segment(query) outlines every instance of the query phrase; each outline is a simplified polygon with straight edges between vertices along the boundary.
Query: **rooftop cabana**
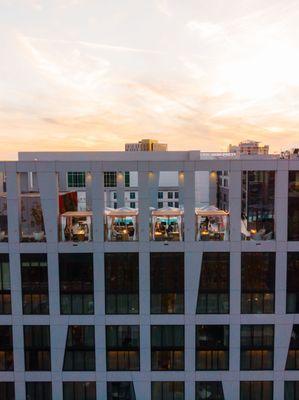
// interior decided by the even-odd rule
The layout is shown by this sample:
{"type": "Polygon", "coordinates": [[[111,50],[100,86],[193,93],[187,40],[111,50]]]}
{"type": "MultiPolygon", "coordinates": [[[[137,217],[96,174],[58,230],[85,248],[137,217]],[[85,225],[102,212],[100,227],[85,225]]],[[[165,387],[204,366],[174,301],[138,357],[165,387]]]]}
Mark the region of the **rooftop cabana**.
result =
{"type": "Polygon", "coordinates": [[[92,211],[69,211],[64,213],[60,215],[61,221],[61,241],[92,241],[92,211]]]}
{"type": "Polygon", "coordinates": [[[229,239],[229,212],[221,210],[214,206],[206,206],[208,207],[197,208],[195,209],[196,219],[196,241],[207,240],[211,240],[220,241],[229,239]]]}
{"type": "Polygon", "coordinates": [[[157,209],[152,209],[151,214],[151,239],[157,241],[183,241],[183,220],[184,212],[181,208],[167,207],[157,209]]]}
{"type": "Polygon", "coordinates": [[[134,241],[138,240],[138,209],[127,207],[123,207],[116,209],[105,207],[105,241],[134,241]]]}

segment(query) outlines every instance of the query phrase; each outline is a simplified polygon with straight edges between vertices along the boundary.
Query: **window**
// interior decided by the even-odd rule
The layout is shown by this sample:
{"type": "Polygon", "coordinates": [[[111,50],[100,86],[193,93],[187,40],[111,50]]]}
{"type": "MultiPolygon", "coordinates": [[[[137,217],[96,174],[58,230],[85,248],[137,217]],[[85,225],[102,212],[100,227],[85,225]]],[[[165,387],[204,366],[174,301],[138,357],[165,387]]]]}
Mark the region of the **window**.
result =
{"type": "Polygon", "coordinates": [[[184,400],[184,382],[177,381],[175,382],[152,382],[151,387],[151,400],[184,400]]]}
{"type": "Polygon", "coordinates": [[[151,300],[151,313],[156,314],[180,314],[184,313],[184,253],[151,253],[150,258],[151,300]]]}
{"type": "Polygon", "coordinates": [[[240,400],[272,400],[273,398],[273,382],[269,381],[243,381],[241,382],[240,383],[240,400]]]}
{"type": "Polygon", "coordinates": [[[163,208],[163,202],[158,202],[158,208],[163,208]]]}
{"type": "Polygon", "coordinates": [[[46,325],[25,325],[24,328],[24,341],[25,363],[25,371],[50,371],[51,369],[50,339],[50,327],[46,325]]]}
{"type": "Polygon", "coordinates": [[[9,259],[9,255],[7,254],[0,254],[0,314],[11,314],[11,287],[10,280],[9,259]]]}
{"type": "Polygon", "coordinates": [[[96,400],[96,382],[84,382],[81,381],[77,382],[63,382],[63,400],[96,400]]]}
{"type": "Polygon", "coordinates": [[[289,171],[289,182],[288,205],[288,241],[299,241],[299,171],[289,171]]]}
{"type": "Polygon", "coordinates": [[[173,192],[168,192],[168,199],[173,199],[173,192]]]}
{"type": "Polygon", "coordinates": [[[0,382],[0,399],[5,400],[15,400],[15,395],[14,382],[0,382]]]}
{"type": "Polygon", "coordinates": [[[286,370],[298,370],[299,368],[299,325],[293,325],[293,328],[291,336],[290,344],[288,352],[287,360],[286,365],[286,370]]]}
{"type": "Polygon", "coordinates": [[[179,197],[179,192],[174,192],[175,198],[176,199],[180,198],[179,197]]]}
{"type": "Polygon", "coordinates": [[[163,370],[184,370],[184,325],[153,325],[151,328],[151,365],[152,371],[163,370]]]}
{"type": "Polygon", "coordinates": [[[299,313],[299,252],[293,252],[288,254],[287,263],[287,313],[299,313]]]}
{"type": "Polygon", "coordinates": [[[242,253],[241,282],[242,289],[241,302],[241,312],[244,314],[270,313],[274,313],[275,278],[275,253],[242,253]]]}
{"type": "Polygon", "coordinates": [[[203,254],[199,288],[197,304],[197,314],[222,314],[229,313],[229,281],[230,257],[229,253],[215,253],[205,252],[203,254]]]}
{"type": "Polygon", "coordinates": [[[130,202],[130,208],[136,208],[136,203],[134,202],[130,202]]]}
{"type": "Polygon", "coordinates": [[[117,172],[113,172],[115,171],[111,172],[104,172],[104,187],[117,187],[117,172]]]}
{"type": "Polygon", "coordinates": [[[86,185],[85,180],[85,172],[69,172],[67,173],[68,187],[71,188],[85,188],[86,185]]]}
{"type": "Polygon", "coordinates": [[[94,326],[82,325],[70,325],[68,329],[64,358],[63,371],[95,371],[95,345],[94,326]]]}
{"type": "Polygon", "coordinates": [[[130,199],[135,199],[136,197],[136,193],[134,192],[130,192],[130,199]]]}
{"type": "Polygon", "coordinates": [[[125,171],[124,175],[125,177],[125,187],[130,187],[130,173],[129,171],[125,171]]]}
{"type": "Polygon", "coordinates": [[[179,203],[177,202],[174,203],[175,208],[179,208],[179,203]]]}
{"type": "Polygon", "coordinates": [[[168,207],[173,207],[173,202],[168,202],[168,207]]]}
{"type": "Polygon", "coordinates": [[[202,399],[209,400],[207,399],[216,400],[224,400],[224,396],[223,392],[222,383],[219,381],[203,381],[201,382],[196,382],[196,400],[204,400],[202,399]]]}
{"type": "Polygon", "coordinates": [[[0,339],[1,337],[0,344],[0,371],[11,371],[14,369],[13,354],[13,344],[12,327],[7,325],[1,325],[0,328],[0,339]]]}
{"type": "Polygon", "coordinates": [[[299,398],[299,381],[285,381],[284,386],[284,400],[298,400],[299,398]]]}
{"type": "Polygon", "coordinates": [[[107,360],[107,370],[112,371],[117,371],[115,370],[124,371],[139,371],[139,350],[140,352],[139,326],[117,325],[111,325],[106,327],[106,338],[107,360]]]}
{"type": "Polygon", "coordinates": [[[26,382],[26,400],[52,400],[52,386],[51,382],[26,382]]]}
{"type": "Polygon", "coordinates": [[[269,240],[274,239],[275,234],[274,217],[274,204],[275,182],[275,171],[242,171],[242,214],[241,227],[242,239],[263,240],[269,240]]]}
{"type": "Polygon", "coordinates": [[[241,363],[240,370],[273,370],[274,338],[274,325],[241,325],[241,363]]]}
{"type": "Polygon", "coordinates": [[[136,398],[133,383],[131,382],[107,382],[107,400],[136,400],[136,398]]]}
{"type": "Polygon", "coordinates": [[[60,291],[60,302],[61,314],[94,314],[93,286],[93,259],[92,254],[83,254],[79,253],[77,254],[59,254],[60,291]]]}
{"type": "Polygon", "coordinates": [[[47,261],[47,254],[21,254],[21,265],[22,287],[23,309],[23,314],[48,314],[49,312],[48,278],[47,261]]]}
{"type": "Polygon", "coordinates": [[[163,192],[162,191],[158,191],[158,199],[163,199],[163,192]]]}
{"type": "Polygon", "coordinates": [[[229,366],[229,326],[225,325],[200,325],[196,327],[196,370],[228,370],[229,366]]]}
{"type": "Polygon", "coordinates": [[[106,314],[138,314],[139,310],[139,276],[138,253],[105,253],[105,280],[106,302],[106,314]]]}

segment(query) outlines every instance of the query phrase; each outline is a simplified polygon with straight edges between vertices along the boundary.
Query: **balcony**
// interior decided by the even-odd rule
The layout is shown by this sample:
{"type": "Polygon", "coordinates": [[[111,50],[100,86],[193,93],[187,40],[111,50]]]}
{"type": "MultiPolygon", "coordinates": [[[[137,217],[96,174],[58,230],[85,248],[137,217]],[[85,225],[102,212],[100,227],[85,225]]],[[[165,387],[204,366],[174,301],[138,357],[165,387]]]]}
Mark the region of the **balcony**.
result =
{"type": "Polygon", "coordinates": [[[169,207],[165,207],[160,209],[153,209],[151,212],[151,240],[156,241],[183,241],[183,219],[184,211],[179,208],[169,207]]]}
{"type": "Polygon", "coordinates": [[[114,209],[106,207],[104,216],[105,220],[105,241],[138,241],[138,209],[128,208],[130,207],[125,207],[114,209]]]}
{"type": "Polygon", "coordinates": [[[229,240],[229,213],[214,206],[206,206],[208,207],[197,208],[195,209],[196,219],[196,241],[224,241],[229,240]]]}

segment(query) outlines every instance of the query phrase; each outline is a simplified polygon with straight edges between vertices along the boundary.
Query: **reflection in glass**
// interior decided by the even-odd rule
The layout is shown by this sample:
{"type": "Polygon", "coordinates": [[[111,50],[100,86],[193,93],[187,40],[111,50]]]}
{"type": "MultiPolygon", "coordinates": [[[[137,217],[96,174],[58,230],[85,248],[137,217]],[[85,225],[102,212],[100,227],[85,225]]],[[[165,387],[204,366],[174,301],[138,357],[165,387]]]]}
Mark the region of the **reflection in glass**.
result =
{"type": "Polygon", "coordinates": [[[275,177],[275,171],[242,171],[242,195],[241,236],[243,240],[271,240],[275,238],[274,209],[275,177]]]}

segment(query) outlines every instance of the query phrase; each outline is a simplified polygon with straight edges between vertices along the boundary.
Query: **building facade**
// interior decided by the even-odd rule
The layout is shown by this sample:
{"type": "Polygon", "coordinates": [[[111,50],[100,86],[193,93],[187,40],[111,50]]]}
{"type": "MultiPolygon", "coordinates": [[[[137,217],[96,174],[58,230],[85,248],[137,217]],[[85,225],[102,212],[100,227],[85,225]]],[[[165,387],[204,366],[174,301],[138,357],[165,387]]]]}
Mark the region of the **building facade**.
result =
{"type": "Polygon", "coordinates": [[[125,144],[125,151],[147,151],[154,152],[167,151],[167,144],[161,143],[158,142],[158,140],[150,139],[143,139],[136,143],[129,143],[125,144]]]}
{"type": "Polygon", "coordinates": [[[216,399],[235,400],[298,399],[299,392],[299,161],[269,157],[241,159],[190,152],[144,153],[124,152],[87,153],[20,153],[18,162],[1,162],[0,167],[1,183],[0,206],[0,399],[107,400],[184,400],[216,399]],[[178,204],[158,206],[162,171],[177,174],[177,186],[170,189],[178,204]],[[138,207],[125,206],[127,188],[124,182],[127,171],[138,175],[133,188],[138,194],[138,207]],[[106,193],[112,186],[122,202],[115,208],[106,205],[106,193]],[[219,188],[224,185],[223,179],[228,181],[227,198],[219,201],[219,188]]]}

